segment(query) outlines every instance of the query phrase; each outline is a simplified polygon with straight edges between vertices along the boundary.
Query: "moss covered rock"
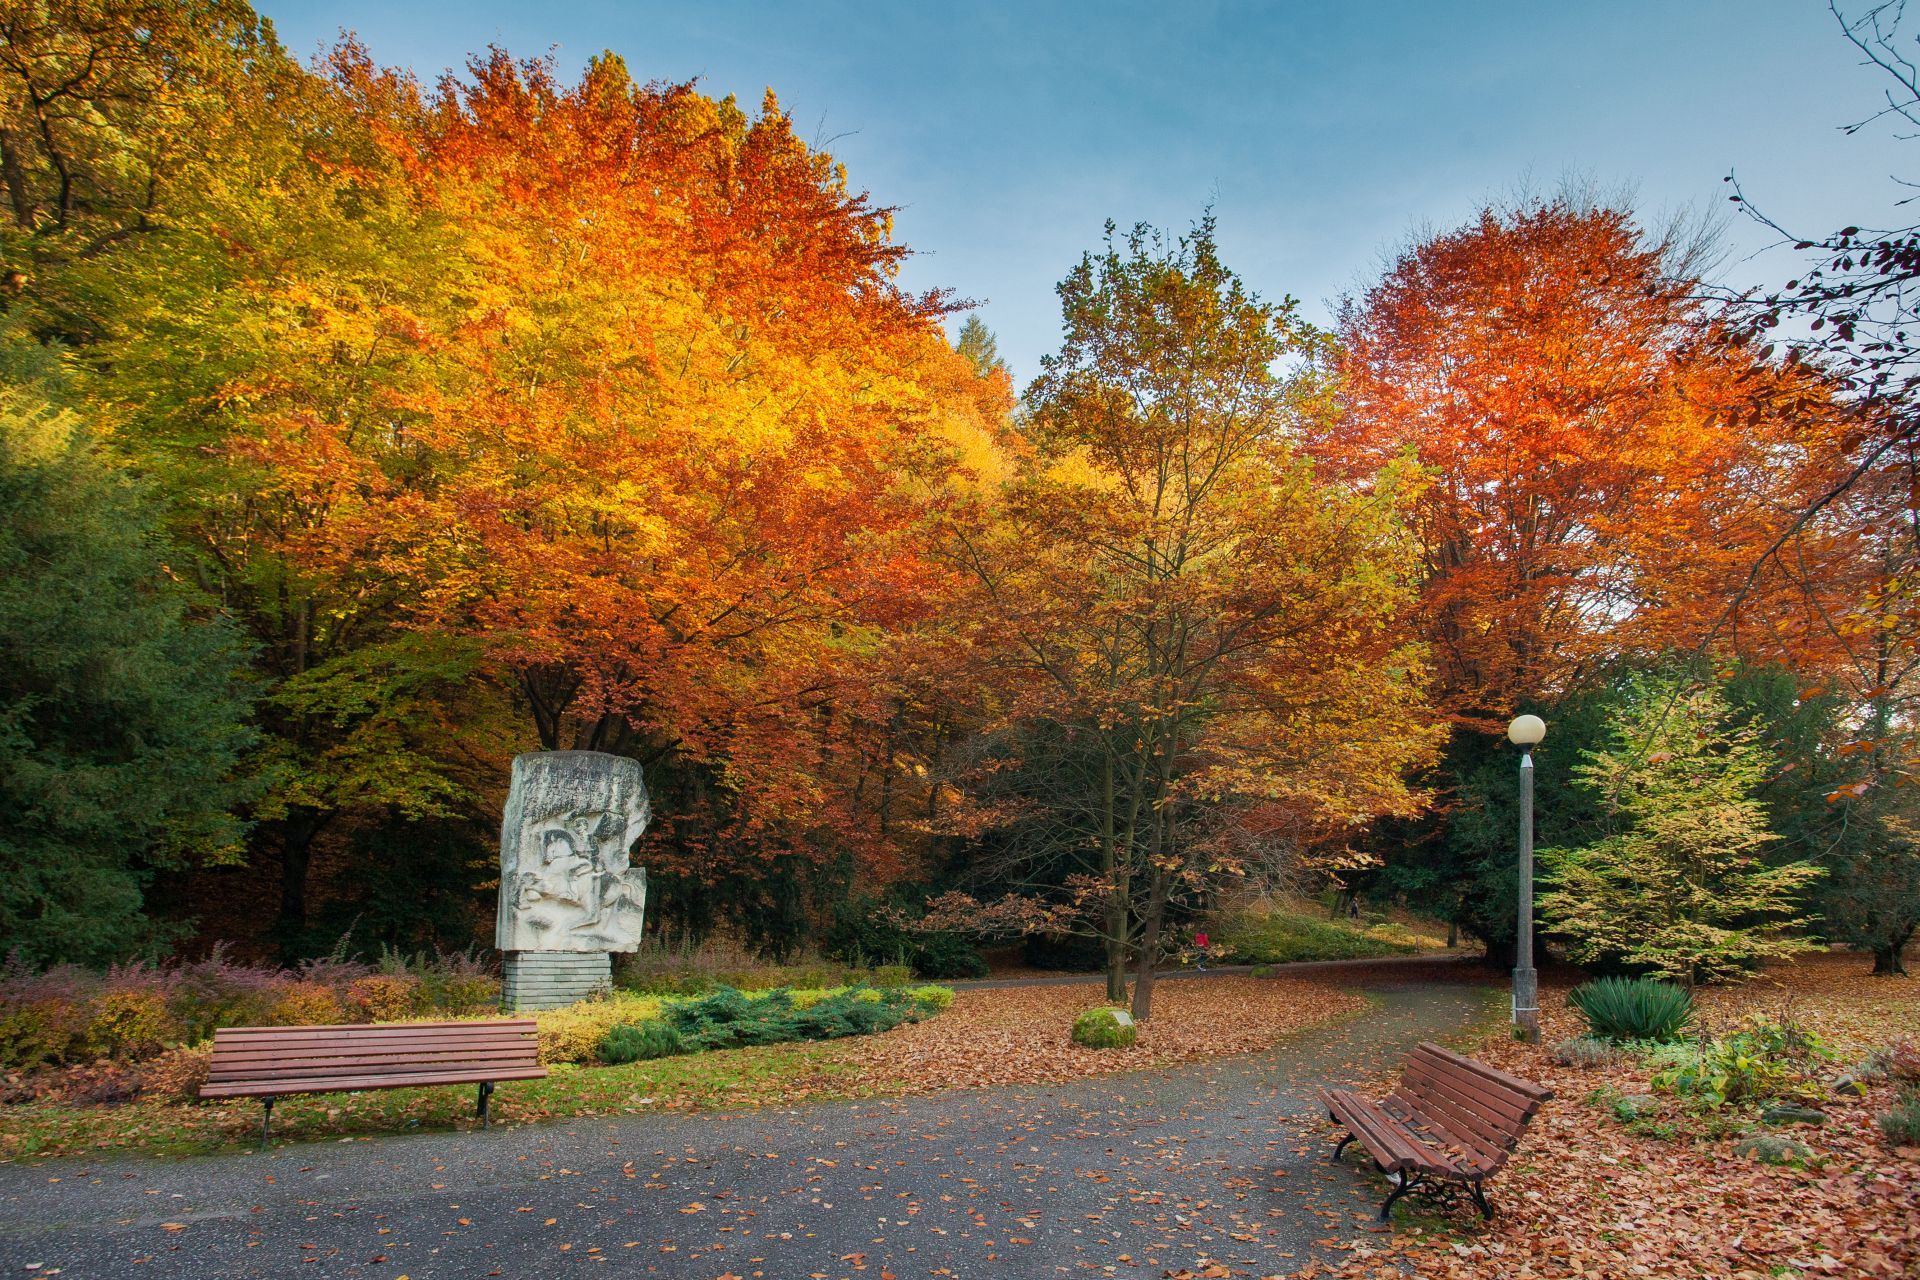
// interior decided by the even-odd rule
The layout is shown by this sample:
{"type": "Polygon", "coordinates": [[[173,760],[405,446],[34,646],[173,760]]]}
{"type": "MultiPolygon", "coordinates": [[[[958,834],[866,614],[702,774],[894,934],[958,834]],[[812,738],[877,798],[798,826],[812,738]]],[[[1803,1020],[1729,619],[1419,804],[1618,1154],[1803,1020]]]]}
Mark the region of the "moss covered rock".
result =
{"type": "Polygon", "coordinates": [[[1811,1149],[1798,1141],[1774,1135],[1754,1135],[1743,1139],[1735,1144],[1734,1149],[1737,1153],[1765,1163],[1778,1165],[1805,1159],[1812,1154],[1811,1149]]]}
{"type": "Polygon", "coordinates": [[[1133,1018],[1126,1010],[1110,1007],[1101,1007],[1084,1011],[1075,1019],[1071,1036],[1074,1043],[1095,1048],[1118,1048],[1135,1044],[1137,1031],[1133,1018]]]}

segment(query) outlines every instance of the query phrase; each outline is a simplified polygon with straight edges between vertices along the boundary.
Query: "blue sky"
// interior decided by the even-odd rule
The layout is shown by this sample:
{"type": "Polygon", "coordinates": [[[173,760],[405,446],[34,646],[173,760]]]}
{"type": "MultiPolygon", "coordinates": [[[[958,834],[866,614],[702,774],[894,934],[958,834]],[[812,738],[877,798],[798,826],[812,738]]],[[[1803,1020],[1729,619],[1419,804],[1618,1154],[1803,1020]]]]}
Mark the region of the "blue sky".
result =
{"type": "MultiPolygon", "coordinates": [[[[1022,386],[1059,337],[1054,285],[1110,219],[1182,228],[1212,202],[1225,259],[1265,295],[1294,294],[1310,319],[1325,321],[1332,300],[1363,285],[1394,247],[1422,228],[1446,228],[1522,185],[1550,192],[1569,173],[1634,192],[1644,213],[1727,209],[1722,175],[1735,170],[1750,195],[1786,226],[1819,231],[1886,216],[1898,193],[1890,175],[1915,168],[1886,126],[1847,139],[1838,128],[1879,106],[1881,89],[1818,0],[1610,0],[1606,3],[1045,3],[502,3],[497,0],[261,3],[292,50],[310,55],[345,29],[358,33],[379,60],[434,77],[491,43],[525,57],[551,53],[569,74],[601,48],[619,52],[640,80],[699,78],[709,94],[735,93],[751,108],[773,86],[804,136],[826,145],[880,202],[900,206],[895,230],[919,254],[904,272],[910,287],[946,286],[977,300],[1022,386]]],[[[1777,281],[1795,270],[1781,254],[1752,256],[1771,239],[1738,219],[1728,225],[1728,283],[1777,281]]]]}

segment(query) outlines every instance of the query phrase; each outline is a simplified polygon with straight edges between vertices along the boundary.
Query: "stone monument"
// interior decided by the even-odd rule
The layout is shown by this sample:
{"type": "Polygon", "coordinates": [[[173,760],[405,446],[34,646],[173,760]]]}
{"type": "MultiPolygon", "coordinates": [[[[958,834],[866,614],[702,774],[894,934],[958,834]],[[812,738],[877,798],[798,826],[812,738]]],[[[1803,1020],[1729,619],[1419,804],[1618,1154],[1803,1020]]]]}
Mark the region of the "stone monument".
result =
{"type": "Polygon", "coordinates": [[[630,865],[629,852],[650,818],[649,800],[638,761],[589,750],[528,753],[515,757],[501,835],[501,873],[495,945],[504,953],[504,1004],[511,1011],[560,1007],[611,987],[611,952],[635,950],[640,942],[646,894],[645,868],[630,865]]]}

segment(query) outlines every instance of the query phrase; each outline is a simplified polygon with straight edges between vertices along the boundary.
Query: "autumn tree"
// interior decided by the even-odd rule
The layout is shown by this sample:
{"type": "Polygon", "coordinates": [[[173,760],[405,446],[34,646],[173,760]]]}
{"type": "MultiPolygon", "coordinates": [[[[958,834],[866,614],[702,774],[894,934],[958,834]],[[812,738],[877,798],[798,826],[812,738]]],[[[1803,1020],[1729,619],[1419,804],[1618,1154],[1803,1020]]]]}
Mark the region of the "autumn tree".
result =
{"type": "Polygon", "coordinates": [[[1627,966],[1687,982],[1720,980],[1754,969],[1764,959],[1793,955],[1807,944],[1787,931],[1806,922],[1799,914],[1805,892],[1822,872],[1807,860],[1769,864],[1764,849],[1775,840],[1758,789],[1777,763],[1752,727],[1732,722],[1726,698],[1717,686],[1673,677],[1630,679],[1610,721],[1606,745],[1587,752],[1573,771],[1607,817],[1610,833],[1582,847],[1542,851],[1542,866],[1550,888],[1538,901],[1550,930],[1568,939],[1568,956],[1579,963],[1627,966]]]}
{"type": "MultiPolygon", "coordinates": [[[[1003,885],[1031,884],[1034,864],[1065,853],[1076,865],[1047,903],[1019,895],[976,911],[980,921],[1081,922],[1104,940],[1110,998],[1124,998],[1124,959],[1135,954],[1134,1014],[1148,1017],[1168,908],[1237,865],[1236,823],[1258,808],[1286,811],[1298,827],[1337,832],[1383,812],[1411,812],[1417,801],[1403,779],[1434,741],[1422,715],[1423,659],[1398,626],[1409,599],[1410,550],[1398,519],[1409,490],[1392,474],[1361,488],[1323,481],[1295,446],[1308,424],[1330,410],[1329,386],[1297,359],[1316,339],[1287,303],[1262,301],[1219,260],[1210,217],[1176,240],[1140,226],[1085,257],[1059,286],[1066,338],[1029,391],[1022,460],[982,525],[957,529],[958,562],[975,582],[967,605],[981,651],[1016,675],[998,721],[1033,763],[1043,743],[1053,762],[1030,794],[1008,798],[1003,885]]],[[[967,915],[969,903],[950,899],[936,918],[967,915]]]]}
{"type": "Polygon", "coordinates": [[[1494,725],[1521,699],[1551,696],[1608,655],[1696,640],[1706,631],[1733,581],[1784,527],[1781,502],[1832,467],[1832,388],[1808,373],[1778,370],[1760,351],[1713,327],[1702,308],[1680,238],[1648,239],[1627,212],[1564,196],[1481,213],[1473,222],[1405,249],[1380,282],[1342,308],[1340,332],[1345,413],[1315,440],[1314,452],[1344,472],[1363,474],[1407,453],[1434,474],[1413,516],[1426,570],[1421,612],[1445,703],[1465,723],[1494,725]]]}
{"type": "Polygon", "coordinates": [[[1689,270],[1697,247],[1681,235],[1647,236],[1628,212],[1571,195],[1485,210],[1471,222],[1408,246],[1375,285],[1343,306],[1339,323],[1342,412],[1313,437],[1312,452],[1340,474],[1359,477],[1409,457],[1432,477],[1410,516],[1422,560],[1420,632],[1432,647],[1438,697],[1457,725],[1442,770],[1431,780],[1444,798],[1426,821],[1379,828],[1371,845],[1391,863],[1376,880],[1475,931],[1498,953],[1512,936],[1510,835],[1484,839],[1474,815],[1511,782],[1495,733],[1521,709],[1553,715],[1555,705],[1620,661],[1708,647],[1718,654],[1797,658],[1833,647],[1806,606],[1809,581],[1833,598],[1833,564],[1847,556],[1831,526],[1807,525],[1788,541],[1795,505],[1840,469],[1848,427],[1831,381],[1809,367],[1775,364],[1763,348],[1716,321],[1689,270]]]}

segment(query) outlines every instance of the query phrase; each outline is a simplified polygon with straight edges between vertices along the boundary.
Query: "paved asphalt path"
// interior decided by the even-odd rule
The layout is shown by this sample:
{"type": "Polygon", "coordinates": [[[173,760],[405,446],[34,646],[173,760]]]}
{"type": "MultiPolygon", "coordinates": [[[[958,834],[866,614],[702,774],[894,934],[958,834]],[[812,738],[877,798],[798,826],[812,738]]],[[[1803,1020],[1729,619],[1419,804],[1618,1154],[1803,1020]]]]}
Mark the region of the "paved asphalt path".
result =
{"type": "Polygon", "coordinates": [[[229,1277],[528,1278],[617,1275],[699,1278],[897,1280],[933,1276],[988,1280],[1090,1275],[1149,1277],[1219,1264],[1242,1276],[1288,1271],[1368,1232],[1382,1181],[1350,1164],[1327,1164],[1327,1124],[1311,1103],[1316,1083],[1373,1074],[1398,1061],[1417,1040],[1452,1034],[1488,1010],[1484,988],[1405,980],[1372,990],[1376,1006],[1361,1016],[1302,1034],[1266,1053],[1060,1086],[993,1088],[883,1101],[818,1103],[732,1115],[646,1116],[292,1146],[261,1153],[175,1160],[81,1159],[0,1166],[0,1280],[26,1275],[201,1280],[229,1277]]]}

